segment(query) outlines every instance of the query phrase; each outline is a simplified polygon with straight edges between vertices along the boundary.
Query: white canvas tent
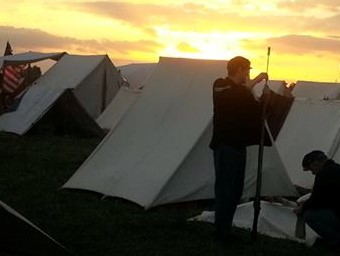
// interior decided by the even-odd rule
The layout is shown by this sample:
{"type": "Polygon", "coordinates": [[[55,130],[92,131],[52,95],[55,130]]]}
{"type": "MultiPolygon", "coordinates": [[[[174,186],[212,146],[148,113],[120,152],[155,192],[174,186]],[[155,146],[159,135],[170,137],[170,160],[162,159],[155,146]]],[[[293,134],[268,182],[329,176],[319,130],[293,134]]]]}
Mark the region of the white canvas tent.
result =
{"type": "Polygon", "coordinates": [[[115,97],[109,105],[105,110],[96,120],[100,127],[107,130],[110,130],[115,128],[137,99],[142,92],[144,86],[154,71],[156,67],[157,63],[139,63],[135,64],[130,64],[122,66],[116,67],[120,72],[127,82],[126,86],[122,86],[115,97]]]}
{"type": "Polygon", "coordinates": [[[340,99],[340,84],[338,83],[315,82],[308,81],[297,81],[297,82],[292,92],[294,97],[300,98],[317,99],[330,99],[328,100],[340,99]]]}
{"type": "Polygon", "coordinates": [[[134,89],[126,86],[122,86],[114,98],[104,111],[96,120],[101,128],[110,130],[115,128],[135,102],[141,93],[143,89],[134,89]]]}
{"type": "Polygon", "coordinates": [[[107,130],[110,130],[115,128],[137,99],[142,92],[144,86],[154,71],[156,67],[157,63],[137,63],[116,67],[120,72],[127,82],[126,86],[122,86],[115,97],[109,105],[105,110],[96,120],[100,127],[107,130]]]}
{"type": "Polygon", "coordinates": [[[34,125],[55,103],[62,94],[67,90],[71,90],[74,95],[90,117],[94,119],[97,118],[110,102],[117,92],[123,80],[121,76],[110,60],[107,55],[89,56],[72,55],[64,54],[58,62],[35,82],[23,97],[17,110],[13,112],[6,113],[0,116],[0,131],[6,131],[22,135],[34,125]]]}
{"type": "MultiPolygon", "coordinates": [[[[106,196],[113,196],[127,199],[146,207],[169,203],[213,198],[214,171],[211,151],[208,147],[211,138],[212,118],[212,83],[217,77],[225,77],[227,62],[225,61],[178,59],[174,58],[160,58],[159,64],[139,98],[114,131],[109,133],[97,148],[63,187],[89,190],[99,192],[106,196]]],[[[269,160],[265,162],[263,170],[263,195],[294,195],[296,191],[291,183],[278,154],[274,146],[265,150],[269,160]]],[[[257,147],[250,147],[249,152],[244,196],[248,197],[254,195],[257,164],[257,147]]]]}
{"type": "Polygon", "coordinates": [[[4,63],[7,65],[17,65],[21,64],[32,63],[42,61],[47,59],[51,59],[57,61],[65,54],[67,54],[65,52],[55,53],[46,53],[34,52],[28,51],[30,52],[21,53],[13,55],[8,55],[0,57],[0,65],[1,67],[4,63]]]}
{"type": "Polygon", "coordinates": [[[329,157],[333,158],[337,161],[340,161],[339,141],[340,137],[340,101],[311,100],[305,99],[295,99],[283,126],[276,140],[276,144],[281,158],[290,177],[293,183],[302,187],[312,187],[314,180],[314,176],[309,172],[302,171],[302,159],[305,154],[315,149],[323,150],[329,157]]]}
{"type": "Polygon", "coordinates": [[[158,63],[132,63],[134,64],[129,64],[117,67],[117,69],[121,71],[121,73],[127,80],[131,88],[138,88],[143,87],[156,68],[157,64],[158,63]]]}

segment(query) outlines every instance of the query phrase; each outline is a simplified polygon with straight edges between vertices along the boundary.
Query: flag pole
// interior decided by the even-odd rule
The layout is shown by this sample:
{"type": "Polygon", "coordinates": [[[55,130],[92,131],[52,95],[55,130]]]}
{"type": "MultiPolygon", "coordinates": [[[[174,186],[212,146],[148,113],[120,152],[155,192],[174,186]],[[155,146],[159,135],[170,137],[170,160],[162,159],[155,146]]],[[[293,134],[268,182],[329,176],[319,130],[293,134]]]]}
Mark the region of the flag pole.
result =
{"type": "MultiPolygon", "coordinates": [[[[2,70],[2,74],[0,80],[0,115],[4,113],[6,108],[5,104],[5,100],[4,85],[5,69],[6,61],[4,60],[1,67],[0,67],[2,70]]],[[[7,41],[4,53],[4,56],[8,55],[12,55],[12,50],[9,41],[7,41]]]]}
{"type": "Polygon", "coordinates": [[[5,62],[4,60],[3,63],[1,67],[0,68],[2,72],[1,71],[0,82],[0,115],[2,115],[5,111],[5,104],[4,87],[4,76],[5,68],[4,70],[5,62]]]}
{"type": "MultiPolygon", "coordinates": [[[[252,231],[251,236],[252,234],[252,239],[254,242],[257,238],[257,229],[258,219],[261,208],[261,204],[260,199],[261,195],[262,179],[262,174],[263,154],[264,150],[265,130],[266,113],[267,101],[267,97],[266,92],[268,89],[268,80],[266,80],[263,90],[263,101],[262,105],[261,122],[261,134],[259,147],[258,158],[257,178],[256,187],[256,191],[255,198],[253,203],[254,209],[254,217],[252,231]]],[[[266,73],[268,74],[269,63],[270,51],[271,49],[272,48],[268,47],[267,56],[267,62],[266,73]]]]}

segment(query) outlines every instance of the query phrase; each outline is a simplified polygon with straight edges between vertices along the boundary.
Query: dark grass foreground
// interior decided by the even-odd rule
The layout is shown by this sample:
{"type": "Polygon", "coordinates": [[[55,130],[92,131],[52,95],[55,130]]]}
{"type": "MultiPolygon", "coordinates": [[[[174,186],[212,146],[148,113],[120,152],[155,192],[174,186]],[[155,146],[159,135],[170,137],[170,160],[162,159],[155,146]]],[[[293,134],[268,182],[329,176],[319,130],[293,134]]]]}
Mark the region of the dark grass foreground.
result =
{"type": "MultiPolygon", "coordinates": [[[[35,136],[21,137],[0,133],[0,190],[1,200],[23,215],[71,251],[77,256],[106,256],[110,255],[129,256],[176,256],[219,255],[219,249],[212,240],[213,226],[207,223],[191,222],[185,221],[209,208],[206,204],[193,203],[159,207],[146,211],[134,204],[126,201],[112,198],[101,199],[101,195],[85,191],[71,190],[60,190],[61,187],[83,162],[100,141],[96,139],[85,139],[73,137],[39,137],[35,136]]],[[[314,248],[307,248],[303,245],[289,241],[260,236],[256,243],[251,242],[249,231],[235,230],[238,238],[226,247],[226,255],[266,255],[281,256],[302,255],[331,255],[327,248],[320,247],[314,248]]]]}

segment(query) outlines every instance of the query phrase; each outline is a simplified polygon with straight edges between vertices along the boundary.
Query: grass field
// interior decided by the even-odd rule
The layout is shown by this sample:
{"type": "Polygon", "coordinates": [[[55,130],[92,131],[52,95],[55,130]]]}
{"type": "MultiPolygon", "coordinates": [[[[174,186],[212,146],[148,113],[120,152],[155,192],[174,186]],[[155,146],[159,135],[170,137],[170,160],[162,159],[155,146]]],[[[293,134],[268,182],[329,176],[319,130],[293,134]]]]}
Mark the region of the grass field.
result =
{"type": "MultiPolygon", "coordinates": [[[[213,228],[211,224],[185,221],[190,217],[194,216],[209,208],[209,204],[202,204],[194,203],[164,206],[146,211],[134,204],[126,201],[112,198],[101,199],[101,195],[85,191],[69,190],[60,190],[62,186],[87,157],[100,141],[96,139],[89,139],[73,137],[39,136],[33,136],[21,137],[0,133],[0,190],[1,200],[12,207],[62,244],[76,255],[83,256],[107,256],[111,255],[128,256],[205,256],[218,254],[218,249],[212,239],[213,228]]],[[[324,247],[308,248],[301,244],[289,241],[259,236],[257,243],[251,242],[249,231],[235,230],[238,239],[227,247],[225,255],[271,255],[275,256],[308,255],[332,255],[324,247]]]]}

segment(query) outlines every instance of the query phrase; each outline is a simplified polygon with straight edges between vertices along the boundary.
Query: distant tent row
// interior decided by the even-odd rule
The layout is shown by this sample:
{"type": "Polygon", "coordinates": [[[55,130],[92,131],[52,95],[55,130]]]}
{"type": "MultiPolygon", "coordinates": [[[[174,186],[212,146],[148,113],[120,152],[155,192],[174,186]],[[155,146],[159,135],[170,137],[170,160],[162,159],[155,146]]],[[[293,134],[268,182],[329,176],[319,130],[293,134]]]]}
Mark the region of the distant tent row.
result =
{"type": "MultiPolygon", "coordinates": [[[[36,82],[24,96],[18,110],[0,116],[0,130],[23,134],[41,119],[48,117],[50,110],[56,106],[69,116],[68,122],[78,121],[77,126],[99,134],[103,129],[110,131],[103,141],[63,187],[95,191],[107,196],[121,197],[135,202],[147,208],[162,204],[212,198],[214,178],[211,152],[208,146],[211,136],[212,104],[211,85],[215,78],[225,76],[227,61],[197,60],[174,58],[160,58],[159,64],[136,64],[120,67],[120,72],[115,68],[107,56],[81,56],[64,54],[39,54],[32,53],[19,56],[8,56],[17,62],[47,58],[59,58],[58,62],[36,82]],[[134,86],[121,86],[126,82],[122,74],[135,82],[134,86]]],[[[263,195],[273,195],[288,196],[297,195],[294,185],[308,187],[312,186],[313,178],[310,174],[301,171],[301,158],[308,151],[316,148],[326,151],[330,157],[340,158],[338,147],[339,139],[340,110],[339,102],[296,98],[277,138],[274,146],[265,149],[265,159],[263,169],[263,195]],[[320,136],[320,131],[324,132],[324,136],[320,136]]],[[[243,197],[253,197],[257,165],[257,147],[248,147],[247,170],[243,197]]],[[[275,92],[286,95],[287,88],[283,81],[270,81],[269,86],[275,92]]],[[[263,83],[254,88],[254,94],[259,96],[263,87],[263,83]]],[[[298,84],[293,91],[298,89],[298,84]]]]}
{"type": "MultiPolygon", "coordinates": [[[[107,55],[89,56],[71,55],[64,53],[45,54],[29,52],[27,53],[1,57],[0,62],[6,61],[6,63],[30,63],[47,59],[54,59],[59,61],[52,67],[32,85],[22,98],[20,103],[16,111],[3,114],[0,117],[0,131],[12,132],[20,135],[24,134],[50,111],[58,106],[55,116],[62,116],[71,123],[75,123],[76,127],[86,132],[92,131],[95,134],[101,133],[101,129],[95,121],[110,103],[122,85],[124,85],[124,81],[121,75],[111,62],[107,55]]],[[[58,120],[59,123],[63,121],[58,120]]]]}
{"type": "MultiPolygon", "coordinates": [[[[80,134],[103,135],[102,129],[107,130],[115,128],[126,113],[138,98],[148,79],[157,68],[158,63],[139,63],[126,65],[115,68],[107,56],[85,56],[69,55],[65,53],[44,53],[28,52],[19,54],[0,57],[0,64],[25,64],[50,59],[58,61],[54,66],[18,97],[24,96],[17,103],[13,104],[12,110],[18,107],[17,111],[4,114],[0,116],[0,130],[20,134],[24,134],[38,123],[45,130],[44,123],[53,120],[59,130],[71,129],[80,134]]],[[[331,83],[321,83],[302,81],[298,81],[292,91],[288,89],[284,81],[270,81],[269,85],[272,90],[282,95],[313,99],[338,99],[340,91],[340,85],[331,83]]],[[[262,93],[263,84],[255,87],[253,92],[257,97],[262,93]]]]}
{"type": "MultiPolygon", "coordinates": [[[[340,83],[323,82],[301,81],[297,81],[296,83],[292,84],[288,87],[284,81],[271,81],[270,88],[275,92],[282,95],[295,97],[296,98],[302,98],[316,100],[340,100],[340,83]]],[[[255,95],[259,95],[262,91],[263,86],[257,86],[254,91],[255,95]]]]}
{"type": "Polygon", "coordinates": [[[322,99],[329,100],[339,100],[340,98],[340,84],[338,83],[323,83],[319,82],[301,81],[297,81],[297,82],[292,91],[293,96],[299,98],[304,98],[318,100],[324,100],[322,99]]]}

